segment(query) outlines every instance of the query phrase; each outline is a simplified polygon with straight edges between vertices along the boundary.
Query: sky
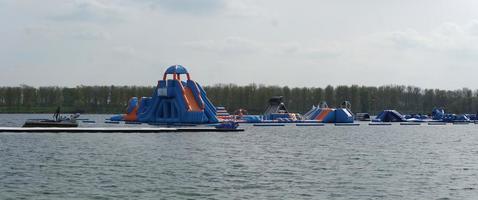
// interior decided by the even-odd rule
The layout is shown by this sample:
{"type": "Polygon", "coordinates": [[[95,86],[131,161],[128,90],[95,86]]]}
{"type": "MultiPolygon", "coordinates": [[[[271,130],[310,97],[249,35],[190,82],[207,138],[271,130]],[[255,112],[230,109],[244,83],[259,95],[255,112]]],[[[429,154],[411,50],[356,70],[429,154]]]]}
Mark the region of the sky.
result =
{"type": "Polygon", "coordinates": [[[0,0],[0,86],[17,86],[23,84],[34,86],[121,85],[155,85],[168,66],[179,64],[188,68],[192,78],[204,86],[225,83],[246,85],[251,83],[295,87],[324,87],[328,85],[360,85],[375,86],[395,84],[400,85],[410,85],[428,88],[457,89],[465,87],[478,90],[476,83],[478,71],[478,0],[312,0],[78,0],[0,0]]]}

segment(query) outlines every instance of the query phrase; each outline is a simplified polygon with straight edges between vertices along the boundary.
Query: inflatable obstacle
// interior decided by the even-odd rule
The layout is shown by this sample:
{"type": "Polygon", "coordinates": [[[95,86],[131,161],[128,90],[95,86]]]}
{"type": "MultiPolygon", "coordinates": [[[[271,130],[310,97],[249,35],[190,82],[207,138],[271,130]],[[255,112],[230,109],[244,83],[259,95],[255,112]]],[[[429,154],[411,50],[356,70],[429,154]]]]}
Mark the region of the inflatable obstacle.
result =
{"type": "Polygon", "coordinates": [[[239,117],[234,121],[236,121],[244,123],[261,123],[263,120],[261,115],[244,115],[239,117]]]}
{"type": "Polygon", "coordinates": [[[439,121],[443,119],[445,115],[445,113],[444,109],[434,108],[432,112],[432,119],[435,120],[439,121]]]}
{"type": "Polygon", "coordinates": [[[366,113],[356,113],[355,115],[355,119],[359,121],[371,121],[370,116],[370,114],[366,113]]]}
{"type": "Polygon", "coordinates": [[[263,120],[270,120],[289,121],[296,121],[297,117],[295,113],[289,113],[283,101],[283,97],[281,96],[275,96],[271,98],[270,98],[268,102],[269,103],[263,115],[263,120]]]}
{"type": "Polygon", "coordinates": [[[222,106],[218,106],[217,108],[216,106],[216,114],[218,119],[223,120],[232,120],[232,115],[228,112],[226,108],[222,106]]]}
{"type": "Polygon", "coordinates": [[[449,122],[471,122],[471,119],[472,121],[474,117],[476,120],[476,115],[472,116],[474,115],[458,114],[449,114],[445,113],[444,109],[435,108],[432,112],[432,119],[436,121],[449,122]]]}
{"type": "Polygon", "coordinates": [[[397,111],[395,110],[384,110],[376,116],[376,118],[371,121],[376,122],[406,122],[407,120],[404,116],[397,111]]]}
{"type": "Polygon", "coordinates": [[[219,121],[216,115],[216,109],[213,104],[209,101],[203,88],[196,82],[192,80],[186,68],[180,65],[175,65],[168,68],[164,74],[163,79],[159,81],[151,97],[143,97],[139,99],[136,97],[131,98],[128,104],[127,113],[123,115],[119,115],[111,117],[110,121],[128,121],[150,123],[189,123],[193,124],[216,123],[219,121]],[[181,75],[185,75],[187,79],[181,79],[181,75]]]}
{"type": "Polygon", "coordinates": [[[404,119],[411,120],[425,120],[429,119],[429,116],[428,115],[420,114],[408,114],[404,116],[406,118],[404,119]]]}
{"type": "Polygon", "coordinates": [[[325,102],[324,102],[320,104],[322,105],[317,106],[313,106],[312,109],[305,113],[303,117],[307,120],[315,120],[319,121],[323,123],[353,123],[354,121],[354,117],[350,109],[346,108],[329,108],[325,102]]]}

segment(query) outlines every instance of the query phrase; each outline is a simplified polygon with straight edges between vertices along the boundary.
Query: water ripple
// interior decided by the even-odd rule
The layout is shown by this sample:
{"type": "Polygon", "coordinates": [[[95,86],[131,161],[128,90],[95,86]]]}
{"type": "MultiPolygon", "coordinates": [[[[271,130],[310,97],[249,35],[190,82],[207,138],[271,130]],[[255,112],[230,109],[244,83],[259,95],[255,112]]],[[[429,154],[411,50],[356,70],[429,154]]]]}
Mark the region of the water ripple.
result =
{"type": "MultiPolygon", "coordinates": [[[[0,134],[0,199],[476,199],[478,192],[478,142],[477,125],[438,128],[426,126],[414,127],[391,126],[386,128],[364,126],[342,129],[331,126],[307,128],[290,126],[265,128],[246,126],[246,133],[186,133],[142,134],[0,134]]],[[[99,122],[105,116],[92,116],[99,122]]]]}

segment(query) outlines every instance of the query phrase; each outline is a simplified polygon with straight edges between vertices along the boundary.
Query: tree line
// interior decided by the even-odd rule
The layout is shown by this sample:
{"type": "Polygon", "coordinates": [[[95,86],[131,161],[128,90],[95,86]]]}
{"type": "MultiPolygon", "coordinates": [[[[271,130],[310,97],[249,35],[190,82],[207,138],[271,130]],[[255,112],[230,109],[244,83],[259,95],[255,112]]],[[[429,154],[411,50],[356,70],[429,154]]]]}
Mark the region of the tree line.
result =
{"type": "MultiPolygon", "coordinates": [[[[366,112],[375,114],[385,109],[395,109],[403,113],[417,113],[428,114],[436,107],[444,108],[449,113],[476,113],[478,109],[478,90],[473,91],[467,88],[457,90],[423,89],[413,86],[391,85],[376,87],[354,85],[350,86],[300,87],[292,87],[269,86],[257,84],[242,86],[231,84],[221,84],[204,87],[210,100],[217,106],[224,106],[231,112],[242,107],[252,114],[261,114],[266,107],[268,99],[273,96],[284,96],[284,102],[290,112],[304,113],[313,106],[325,100],[330,107],[338,106],[344,101],[352,102],[352,112],[366,112]]],[[[88,86],[66,87],[34,87],[24,85],[17,87],[0,87],[0,113],[36,113],[53,112],[60,105],[63,112],[101,113],[123,113],[129,98],[135,96],[151,96],[154,88],[150,86],[88,86]]]]}

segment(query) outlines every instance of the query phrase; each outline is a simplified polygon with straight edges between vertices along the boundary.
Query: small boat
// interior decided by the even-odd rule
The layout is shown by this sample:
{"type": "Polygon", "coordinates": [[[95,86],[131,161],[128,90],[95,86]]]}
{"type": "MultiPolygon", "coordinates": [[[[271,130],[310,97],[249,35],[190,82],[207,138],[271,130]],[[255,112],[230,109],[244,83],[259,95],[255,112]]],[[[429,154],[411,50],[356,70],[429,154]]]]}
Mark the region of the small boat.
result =
{"type": "Polygon", "coordinates": [[[74,127],[78,127],[78,123],[77,120],[80,115],[78,113],[70,116],[70,118],[65,117],[60,115],[60,107],[58,107],[54,115],[52,120],[46,119],[37,119],[27,120],[22,127],[58,127],[65,128],[74,127]]]}

